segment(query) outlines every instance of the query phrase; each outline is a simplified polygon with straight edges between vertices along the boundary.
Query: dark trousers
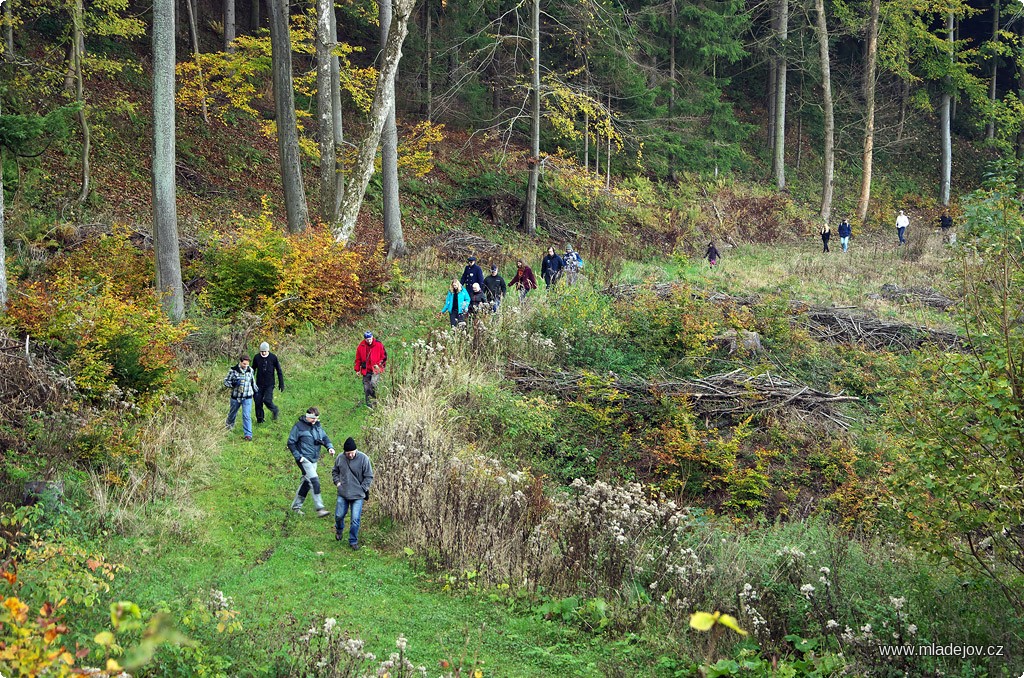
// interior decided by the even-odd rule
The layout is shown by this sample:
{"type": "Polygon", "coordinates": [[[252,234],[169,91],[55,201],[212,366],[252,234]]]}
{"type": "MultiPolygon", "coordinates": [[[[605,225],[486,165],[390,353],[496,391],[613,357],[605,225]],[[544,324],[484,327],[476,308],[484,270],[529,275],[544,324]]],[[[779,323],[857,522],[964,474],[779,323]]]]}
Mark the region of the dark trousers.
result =
{"type": "Polygon", "coordinates": [[[261,387],[257,391],[254,398],[255,402],[255,410],[257,423],[263,423],[265,416],[264,405],[270,409],[274,420],[278,418],[279,408],[273,403],[273,392],[275,387],[273,385],[261,387]]]}
{"type": "Polygon", "coordinates": [[[454,327],[458,326],[460,324],[465,322],[465,313],[459,313],[454,309],[449,312],[450,314],[450,318],[451,326],[454,327]]]}
{"type": "Polygon", "coordinates": [[[830,238],[831,233],[822,233],[821,236],[823,243],[823,252],[828,252],[830,251],[828,246],[830,238]]]}

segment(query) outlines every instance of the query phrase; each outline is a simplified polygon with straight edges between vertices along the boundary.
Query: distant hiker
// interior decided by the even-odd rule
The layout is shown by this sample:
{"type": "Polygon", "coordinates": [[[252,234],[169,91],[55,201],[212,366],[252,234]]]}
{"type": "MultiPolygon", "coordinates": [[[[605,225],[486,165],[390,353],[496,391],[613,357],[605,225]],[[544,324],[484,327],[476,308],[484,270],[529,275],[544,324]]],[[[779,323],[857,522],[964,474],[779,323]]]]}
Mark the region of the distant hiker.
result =
{"type": "Polygon", "coordinates": [[[488,299],[491,304],[492,312],[496,312],[500,306],[501,301],[507,291],[507,286],[505,281],[499,272],[497,265],[492,265],[490,271],[490,275],[485,278],[483,284],[488,299]]]}
{"type": "Polygon", "coordinates": [[[320,454],[319,447],[324,447],[334,456],[335,451],[329,437],[319,422],[319,411],[317,407],[309,407],[305,414],[301,415],[289,434],[287,445],[302,473],[302,481],[291,506],[292,511],[302,514],[302,505],[311,488],[317,516],[322,517],[329,515],[329,511],[325,509],[321,495],[321,486],[317,471],[317,466],[320,454]]]}
{"type": "Polygon", "coordinates": [[[252,440],[252,405],[254,396],[258,390],[253,371],[250,365],[250,358],[246,355],[241,355],[237,364],[231,368],[224,380],[224,387],[231,389],[229,413],[224,427],[228,430],[233,430],[238,410],[242,409],[242,421],[244,438],[247,442],[252,440]]]}
{"type": "Polygon", "coordinates": [[[473,283],[478,283],[483,284],[484,277],[483,272],[480,266],[476,264],[476,256],[470,256],[459,283],[468,291],[472,288],[473,283]]]}
{"type": "Polygon", "coordinates": [[[491,306],[488,301],[486,292],[484,291],[479,283],[473,283],[470,295],[470,300],[469,313],[474,315],[483,312],[491,306]]]}
{"type": "Polygon", "coordinates": [[[531,268],[525,264],[524,260],[517,260],[517,270],[516,274],[510,282],[510,286],[520,290],[520,300],[522,301],[530,291],[537,288],[537,281],[531,268]]]}
{"type": "Polygon", "coordinates": [[[258,390],[255,396],[256,423],[263,423],[265,417],[264,404],[271,410],[273,420],[278,420],[279,408],[273,403],[273,392],[275,385],[275,371],[277,378],[277,385],[282,393],[284,389],[283,371],[276,355],[270,352],[270,345],[266,342],[262,342],[259,347],[259,352],[253,356],[252,364],[256,377],[256,383],[258,390]]]}
{"type": "Polygon", "coordinates": [[[838,233],[840,240],[843,253],[848,250],[849,240],[852,234],[852,227],[846,218],[844,218],[838,227],[838,233]]]}
{"type": "Polygon", "coordinates": [[[823,253],[828,253],[829,249],[828,245],[831,235],[831,230],[829,225],[826,221],[820,229],[820,233],[823,244],[823,253]]]}
{"type": "Polygon", "coordinates": [[[718,251],[713,241],[710,241],[706,251],[705,256],[709,263],[709,266],[714,267],[717,265],[720,256],[718,251]]]}
{"type": "Polygon", "coordinates": [[[556,254],[553,247],[548,247],[547,255],[543,258],[541,267],[543,278],[546,284],[546,288],[550,288],[558,279],[564,266],[564,262],[560,256],[556,254]]]}
{"type": "Polygon", "coordinates": [[[346,513],[350,513],[349,545],[354,550],[359,550],[358,535],[363,504],[369,497],[369,491],[374,479],[372,465],[367,455],[358,450],[353,438],[348,437],[343,446],[344,454],[336,457],[332,471],[332,478],[338,492],[335,513],[335,536],[337,541],[343,540],[344,531],[344,520],[346,513]]]}
{"type": "Polygon", "coordinates": [[[470,298],[468,293],[458,280],[452,280],[451,285],[446,297],[446,301],[442,313],[449,313],[450,321],[452,327],[456,327],[460,324],[465,324],[465,315],[468,310],[470,303],[470,298]]]}
{"type": "Polygon", "coordinates": [[[565,254],[563,258],[567,280],[567,284],[571,286],[575,283],[579,273],[583,266],[583,260],[571,245],[567,245],[565,254]]]}
{"type": "Polygon", "coordinates": [[[355,371],[362,375],[365,403],[368,408],[375,405],[369,400],[373,398],[375,402],[377,398],[376,388],[387,362],[387,354],[383,343],[375,339],[372,332],[366,331],[364,335],[364,339],[357,347],[354,366],[355,371]]]}
{"type": "Polygon", "coordinates": [[[906,230],[910,223],[909,217],[905,214],[903,210],[900,210],[899,215],[896,220],[896,225],[899,241],[898,245],[902,245],[906,243],[906,238],[905,236],[906,230]]]}
{"type": "Polygon", "coordinates": [[[956,243],[956,235],[952,225],[954,225],[952,217],[945,211],[940,218],[940,226],[943,238],[943,241],[951,245],[956,243]]]}

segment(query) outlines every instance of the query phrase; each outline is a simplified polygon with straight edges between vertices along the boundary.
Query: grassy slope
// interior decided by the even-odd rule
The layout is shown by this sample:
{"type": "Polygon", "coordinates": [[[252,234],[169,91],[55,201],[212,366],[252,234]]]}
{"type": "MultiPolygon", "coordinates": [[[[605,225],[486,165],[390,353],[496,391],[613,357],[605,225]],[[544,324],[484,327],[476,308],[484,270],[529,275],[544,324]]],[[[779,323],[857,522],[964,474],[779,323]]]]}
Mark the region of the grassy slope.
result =
{"type": "MultiPolygon", "coordinates": [[[[320,405],[325,426],[338,448],[349,434],[358,439],[367,419],[360,382],[350,367],[361,330],[353,328],[340,343],[319,350],[294,344],[276,348],[286,371],[286,391],[276,399],[282,410],[281,421],[256,427],[253,443],[241,441],[241,421],[230,435],[219,430],[227,409],[224,395],[217,387],[227,366],[208,366],[200,371],[201,383],[208,384],[188,416],[191,424],[215,438],[215,458],[194,497],[199,517],[182,536],[127,537],[112,544],[113,555],[131,563],[133,573],[119,582],[116,597],[155,607],[160,601],[183,601],[216,587],[232,598],[256,650],[239,650],[240,675],[249,675],[257,668],[246,662],[263,659],[281,641],[279,628],[292,614],[304,624],[315,614],[337,617],[341,626],[366,640],[369,650],[386,658],[399,634],[408,637],[411,660],[436,668],[438,659],[478,655],[485,669],[503,676],[560,674],[599,675],[616,654],[615,645],[522,612],[509,610],[509,600],[447,593],[390,541],[371,500],[365,512],[361,535],[365,548],[355,553],[333,538],[333,519],[293,515],[288,509],[299,478],[285,443],[291,425],[310,403],[320,405]]],[[[429,319],[429,310],[399,310],[378,331],[389,347],[389,361],[402,360],[401,341],[423,333],[418,322],[429,319]]],[[[335,494],[330,485],[330,460],[320,466],[324,500],[332,509],[335,494]]]]}

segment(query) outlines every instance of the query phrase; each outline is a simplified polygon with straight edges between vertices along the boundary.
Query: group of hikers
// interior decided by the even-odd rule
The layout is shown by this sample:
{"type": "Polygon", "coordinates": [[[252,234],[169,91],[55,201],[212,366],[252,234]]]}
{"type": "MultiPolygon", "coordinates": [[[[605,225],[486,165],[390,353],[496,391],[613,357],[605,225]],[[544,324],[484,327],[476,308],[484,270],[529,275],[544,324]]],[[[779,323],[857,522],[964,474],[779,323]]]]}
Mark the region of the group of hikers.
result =
{"type": "MultiPolygon", "coordinates": [[[[956,235],[953,229],[954,222],[948,212],[944,212],[939,219],[939,224],[943,237],[943,241],[951,245],[956,243],[956,235]]],[[[906,233],[910,223],[909,217],[904,210],[900,210],[895,222],[897,234],[897,246],[904,246],[907,242],[906,233]]],[[[838,231],[843,253],[848,250],[849,241],[852,234],[852,227],[845,217],[838,226],[838,231]]],[[[831,235],[831,228],[826,221],[819,230],[823,245],[823,253],[829,252],[829,243],[831,235]]]]}
{"type": "MultiPolygon", "coordinates": [[[[322,448],[333,457],[332,479],[337,491],[335,513],[335,539],[341,541],[344,537],[345,516],[349,516],[348,543],[353,550],[360,549],[358,535],[363,504],[367,500],[374,477],[372,465],[367,455],[358,449],[354,439],[350,436],[344,442],[342,455],[337,455],[333,443],[320,422],[320,413],[318,407],[310,406],[299,418],[290,431],[286,444],[302,474],[300,483],[291,506],[292,511],[301,515],[304,502],[311,490],[317,517],[325,517],[331,513],[324,506],[317,468],[322,448]]],[[[243,436],[245,441],[253,440],[252,411],[255,402],[256,424],[265,422],[265,406],[276,422],[280,411],[273,401],[274,382],[284,392],[284,376],[280,361],[271,351],[268,342],[262,342],[256,356],[241,355],[224,380],[224,387],[230,389],[230,403],[225,428],[233,431],[238,413],[242,413],[243,436]]],[[[387,363],[387,353],[382,343],[368,330],[356,350],[354,370],[362,379],[366,407],[374,407],[377,399],[377,385],[387,363]]]]}
{"type": "MultiPolygon", "coordinates": [[[[452,280],[446,296],[445,304],[440,315],[448,314],[451,326],[455,327],[465,324],[468,317],[488,312],[493,313],[497,312],[504,297],[510,287],[518,290],[521,301],[532,291],[539,287],[533,270],[521,258],[516,261],[516,273],[508,284],[501,275],[497,263],[490,266],[490,275],[484,277],[482,268],[478,265],[476,256],[469,256],[461,278],[452,280]]],[[[553,287],[564,276],[568,285],[574,285],[585,262],[571,245],[567,245],[564,256],[557,254],[554,247],[549,247],[541,263],[542,278],[547,288],[553,287]]]]}

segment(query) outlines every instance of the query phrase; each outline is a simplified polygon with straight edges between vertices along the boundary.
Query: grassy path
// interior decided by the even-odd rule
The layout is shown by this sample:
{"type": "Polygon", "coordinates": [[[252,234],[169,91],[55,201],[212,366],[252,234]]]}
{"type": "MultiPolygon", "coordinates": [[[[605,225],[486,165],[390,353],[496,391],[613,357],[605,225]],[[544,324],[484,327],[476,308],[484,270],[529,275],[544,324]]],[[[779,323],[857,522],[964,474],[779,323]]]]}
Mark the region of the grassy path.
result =
{"type": "MultiPolygon", "coordinates": [[[[291,426],[309,404],[320,406],[323,424],[339,450],[349,434],[358,440],[366,418],[360,382],[351,369],[355,341],[350,348],[322,350],[325,358],[279,349],[286,375],[286,391],[277,398],[282,420],[256,426],[253,443],[242,441],[240,420],[233,434],[220,431],[227,403],[223,392],[209,387],[193,405],[189,425],[210,431],[215,452],[194,497],[199,516],[180,537],[140,536],[120,539],[111,544],[112,555],[131,565],[133,573],[120,579],[116,595],[152,609],[167,601],[173,609],[215,588],[232,598],[248,637],[258,656],[246,656],[250,650],[236,650],[231,675],[259,675],[271,652],[283,642],[281,627],[292,615],[304,624],[316,615],[336,617],[341,627],[366,640],[369,650],[381,657],[389,654],[399,633],[408,637],[410,659],[438,673],[438,660],[478,655],[487,676],[603,675],[619,650],[628,648],[514,609],[507,599],[480,594],[464,596],[445,592],[406,556],[400,545],[390,546],[376,506],[368,502],[360,536],[365,548],[355,553],[333,537],[333,517],[317,519],[311,509],[300,517],[288,509],[300,476],[284,444],[291,426]]],[[[335,498],[328,459],[319,465],[325,503],[332,509],[335,498]]],[[[219,385],[225,365],[200,371],[201,383],[219,385]]],[[[384,334],[391,361],[401,360],[401,337],[384,334]]],[[[410,321],[403,332],[407,338],[423,331],[410,321]]]]}

